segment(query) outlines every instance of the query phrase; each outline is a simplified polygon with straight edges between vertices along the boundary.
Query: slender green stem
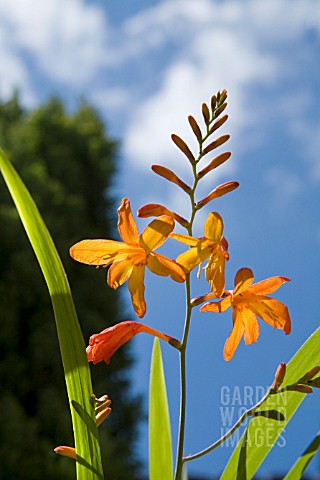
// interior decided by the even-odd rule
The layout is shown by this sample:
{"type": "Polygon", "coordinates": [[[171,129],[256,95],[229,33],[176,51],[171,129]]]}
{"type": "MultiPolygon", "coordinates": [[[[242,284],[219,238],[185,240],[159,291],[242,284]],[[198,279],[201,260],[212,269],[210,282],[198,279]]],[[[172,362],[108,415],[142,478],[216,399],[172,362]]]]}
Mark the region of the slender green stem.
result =
{"type": "Polygon", "coordinates": [[[183,462],[187,462],[201,457],[209,453],[218,447],[233,434],[248,417],[254,415],[255,411],[263,404],[270,395],[270,390],[268,390],[264,397],[255,405],[251,408],[245,411],[240,417],[235,424],[231,427],[229,431],[219,439],[211,445],[203,450],[195,454],[191,454],[183,458],[183,462]]]}
{"type": "MultiPolygon", "coordinates": [[[[185,432],[186,410],[186,351],[193,307],[191,304],[191,289],[190,274],[188,274],[186,278],[186,312],[182,345],[180,349],[180,383],[181,387],[180,392],[180,406],[179,427],[176,466],[174,480],[181,480],[184,461],[183,452],[185,432]]],[[[215,119],[215,112],[213,112],[209,125],[207,125],[206,134],[199,143],[199,154],[195,162],[191,162],[194,180],[192,189],[189,194],[191,206],[191,214],[187,230],[189,236],[192,236],[193,225],[197,211],[195,200],[195,193],[199,178],[197,172],[197,165],[203,156],[203,145],[210,135],[210,125],[215,119]]]]}
{"type": "Polygon", "coordinates": [[[186,406],[186,349],[192,313],[190,279],[190,275],[187,275],[186,282],[186,314],[184,332],[182,346],[180,350],[180,382],[181,386],[180,395],[180,408],[179,431],[176,465],[175,480],[180,480],[182,474],[183,462],[183,453],[185,430],[186,406]]]}
{"type": "MultiPolygon", "coordinates": [[[[179,429],[177,453],[175,476],[175,480],[180,480],[182,475],[183,461],[183,453],[185,430],[186,406],[186,350],[192,314],[191,295],[191,291],[190,274],[188,274],[186,278],[186,313],[182,346],[180,350],[180,383],[181,387],[180,392],[180,408],[179,429]]],[[[192,229],[196,211],[194,199],[194,194],[198,180],[196,170],[196,166],[192,165],[194,176],[194,184],[190,194],[191,210],[192,211],[188,228],[188,234],[192,237],[192,229]]]]}
{"type": "Polygon", "coordinates": [[[186,402],[186,378],[185,347],[180,352],[180,380],[181,384],[180,393],[180,410],[179,431],[178,444],[176,461],[175,480],[180,480],[182,474],[183,462],[183,448],[184,444],[185,424],[186,402]]]}

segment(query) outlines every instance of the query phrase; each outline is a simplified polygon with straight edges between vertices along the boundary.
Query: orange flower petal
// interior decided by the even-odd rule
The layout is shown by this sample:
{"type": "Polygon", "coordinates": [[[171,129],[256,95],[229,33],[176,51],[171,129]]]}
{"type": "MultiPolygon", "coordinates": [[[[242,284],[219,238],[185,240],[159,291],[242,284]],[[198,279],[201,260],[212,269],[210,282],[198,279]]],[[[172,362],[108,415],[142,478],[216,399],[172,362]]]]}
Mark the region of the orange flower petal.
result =
{"type": "MultiPolygon", "coordinates": [[[[201,312],[212,312],[221,313],[227,310],[231,305],[231,296],[227,296],[227,297],[220,301],[216,302],[209,302],[203,305],[200,309],[201,312]]],[[[209,295],[213,296],[210,294],[206,296],[204,296],[208,298],[209,295]]]]}
{"type": "Polygon", "coordinates": [[[184,282],[186,279],[186,275],[184,271],[181,266],[176,263],[175,261],[155,252],[148,255],[147,260],[147,265],[151,272],[163,276],[169,276],[175,281],[180,282],[184,282]]]}
{"type": "Polygon", "coordinates": [[[136,223],[133,217],[129,200],[126,198],[124,198],[121,203],[118,209],[118,230],[120,235],[124,242],[130,245],[139,245],[139,235],[136,223]]]}
{"type": "Polygon", "coordinates": [[[137,213],[138,217],[143,218],[147,218],[151,216],[157,217],[163,215],[173,216],[173,212],[166,207],[160,204],[147,204],[141,207],[140,207],[137,213]]]}
{"type": "Polygon", "coordinates": [[[223,250],[224,254],[224,255],[227,261],[228,259],[229,261],[228,246],[228,242],[224,236],[221,238],[220,245],[223,250]]]}
{"type": "Polygon", "coordinates": [[[205,272],[206,278],[210,286],[212,292],[215,293],[216,297],[221,297],[224,291],[225,285],[225,256],[220,246],[217,254],[211,255],[205,268],[205,272]]]}
{"type": "Polygon", "coordinates": [[[274,276],[256,283],[256,284],[252,285],[248,288],[248,292],[255,294],[262,295],[267,295],[272,293],[278,289],[283,283],[291,281],[290,280],[290,279],[285,277],[279,276],[274,276]]]}
{"type": "Polygon", "coordinates": [[[123,345],[138,333],[143,332],[150,334],[168,342],[177,348],[180,344],[179,341],[152,328],[138,322],[130,321],[126,321],[117,324],[102,331],[101,333],[92,335],[89,341],[89,345],[86,350],[87,352],[88,362],[92,361],[94,364],[103,361],[109,365],[111,356],[123,345]]]}
{"type": "Polygon", "coordinates": [[[132,270],[132,272],[128,282],[128,286],[131,296],[132,304],[135,312],[140,319],[145,315],[146,311],[146,305],[144,295],[145,288],[144,285],[144,275],[145,265],[141,266],[135,266],[132,270]]]}
{"type": "Polygon", "coordinates": [[[198,241],[198,247],[192,247],[188,250],[184,252],[177,257],[176,262],[181,265],[185,269],[187,273],[190,273],[194,268],[205,260],[211,255],[212,251],[212,247],[206,247],[204,242],[202,244],[200,239],[198,241]],[[205,248],[200,248],[203,246],[205,248]]]}
{"type": "Polygon", "coordinates": [[[197,243],[198,245],[200,239],[198,238],[192,237],[187,235],[179,234],[172,233],[171,235],[170,233],[170,238],[172,238],[183,243],[187,245],[193,246],[197,246],[197,243]]]}
{"type": "Polygon", "coordinates": [[[124,243],[111,240],[97,239],[87,240],[80,241],[70,248],[70,254],[72,258],[79,262],[91,265],[106,266],[113,262],[117,254],[132,252],[132,247],[124,243]]]}
{"type": "Polygon", "coordinates": [[[204,236],[208,239],[212,240],[216,243],[220,243],[223,232],[223,221],[221,216],[216,212],[210,212],[205,222],[204,229],[204,236]]]}
{"type": "Polygon", "coordinates": [[[244,340],[246,344],[250,344],[257,341],[260,333],[260,329],[256,315],[248,308],[243,306],[239,311],[240,316],[241,315],[244,328],[244,340]]]}
{"type": "Polygon", "coordinates": [[[115,290],[127,280],[131,274],[132,270],[135,267],[130,256],[129,259],[123,259],[119,261],[115,261],[110,267],[108,273],[108,285],[115,290]]]}
{"type": "Polygon", "coordinates": [[[233,317],[233,327],[231,333],[225,343],[224,350],[224,360],[229,361],[233,356],[235,351],[238,346],[244,332],[244,326],[241,315],[237,309],[233,309],[232,315],[233,317]]]}
{"type": "Polygon", "coordinates": [[[163,244],[168,236],[172,231],[174,227],[174,221],[171,217],[163,215],[159,217],[154,220],[146,227],[144,231],[140,236],[139,243],[145,250],[148,253],[154,250],[163,244]]]}
{"type": "Polygon", "coordinates": [[[92,335],[89,340],[89,345],[86,350],[89,363],[91,361],[95,364],[104,360],[109,365],[111,356],[124,344],[140,331],[141,323],[128,321],[129,322],[122,322],[104,330],[101,333],[92,335]]]}
{"type": "Polygon", "coordinates": [[[248,289],[248,288],[252,283],[254,279],[253,273],[251,269],[247,268],[240,268],[236,274],[234,281],[234,289],[233,294],[236,295],[248,289]]]}
{"type": "Polygon", "coordinates": [[[154,253],[152,253],[147,256],[147,266],[150,270],[153,273],[160,276],[169,276],[169,273],[167,268],[161,264],[157,258],[156,258],[154,253]]]}
{"type": "Polygon", "coordinates": [[[254,313],[260,317],[264,321],[268,324],[275,328],[282,329],[288,335],[291,331],[291,322],[289,313],[287,307],[281,302],[275,299],[264,296],[259,296],[257,295],[254,301],[250,301],[250,307],[254,313]]]}

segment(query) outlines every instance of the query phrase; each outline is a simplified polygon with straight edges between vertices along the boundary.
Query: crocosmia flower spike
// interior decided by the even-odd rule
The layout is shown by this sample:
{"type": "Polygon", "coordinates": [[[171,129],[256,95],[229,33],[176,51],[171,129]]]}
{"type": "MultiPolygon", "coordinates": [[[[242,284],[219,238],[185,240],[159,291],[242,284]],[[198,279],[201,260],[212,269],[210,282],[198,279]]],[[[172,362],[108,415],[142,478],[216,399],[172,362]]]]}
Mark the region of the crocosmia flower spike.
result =
{"type": "Polygon", "coordinates": [[[182,266],[188,274],[198,265],[207,259],[209,259],[205,268],[207,280],[215,297],[221,297],[223,293],[225,284],[225,261],[229,259],[228,250],[228,244],[226,240],[223,236],[223,221],[221,216],[216,212],[210,212],[206,220],[204,227],[204,237],[198,238],[180,234],[171,234],[170,237],[191,246],[191,248],[177,257],[176,262],[182,266]]]}
{"type": "Polygon", "coordinates": [[[158,247],[162,245],[174,228],[174,221],[171,217],[164,215],[159,217],[151,222],[140,236],[132,214],[129,200],[124,197],[118,210],[118,230],[123,242],[102,239],[84,240],[74,245],[70,250],[71,257],[80,262],[91,265],[102,266],[110,266],[107,279],[109,286],[116,289],[127,280],[134,310],[140,319],[146,314],[146,305],[144,295],[144,274],[146,265],[152,273],[162,276],[169,276],[177,282],[184,282],[186,278],[184,270],[175,261],[155,252],[158,247]]]}
{"type": "Polygon", "coordinates": [[[95,364],[104,360],[106,364],[109,364],[111,356],[123,345],[138,333],[144,332],[159,338],[167,342],[175,348],[179,348],[181,345],[179,341],[175,339],[141,323],[132,321],[124,321],[102,331],[101,333],[92,335],[89,340],[89,345],[86,350],[89,363],[91,361],[95,364]]]}
{"type": "MultiPolygon", "coordinates": [[[[271,277],[252,285],[254,278],[252,270],[248,268],[242,268],[236,273],[233,291],[225,291],[226,297],[222,300],[215,302],[208,302],[199,309],[203,312],[223,312],[232,306],[233,329],[225,344],[224,351],[224,357],[227,361],[231,359],[243,335],[246,344],[250,344],[257,341],[259,334],[259,326],[257,317],[259,317],[268,324],[275,328],[283,330],[285,334],[289,334],[291,330],[291,323],[289,313],[287,308],[284,304],[277,300],[267,296],[275,291],[285,282],[291,281],[290,279],[279,276],[271,277]]],[[[213,297],[212,293],[194,300],[194,305],[213,297]]]]}

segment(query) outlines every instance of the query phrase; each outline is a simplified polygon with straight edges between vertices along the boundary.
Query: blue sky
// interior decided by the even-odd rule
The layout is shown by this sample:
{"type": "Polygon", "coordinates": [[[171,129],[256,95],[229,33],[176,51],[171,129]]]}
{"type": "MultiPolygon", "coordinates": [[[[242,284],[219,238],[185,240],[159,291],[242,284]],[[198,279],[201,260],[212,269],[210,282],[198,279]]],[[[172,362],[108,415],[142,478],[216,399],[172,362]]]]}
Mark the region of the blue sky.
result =
{"type": "MultiPolygon", "coordinates": [[[[226,386],[243,391],[244,386],[266,386],[272,381],[275,368],[281,361],[288,361],[297,349],[319,324],[318,302],[320,229],[319,210],[320,165],[319,160],[320,140],[320,4],[313,0],[271,0],[264,2],[257,0],[184,0],[132,1],[36,0],[8,2],[0,0],[0,96],[5,99],[18,87],[25,106],[34,107],[54,93],[60,95],[72,109],[81,97],[87,97],[99,110],[106,122],[109,132],[121,141],[120,169],[114,191],[117,198],[129,197],[134,211],[149,201],[162,203],[188,216],[188,205],[183,194],[151,172],[150,164],[160,163],[175,170],[186,182],[190,176],[187,163],[171,142],[170,133],[178,133],[195,147],[186,119],[190,113],[200,120],[200,105],[219,89],[227,88],[229,95],[229,120],[223,131],[232,134],[227,148],[232,150],[232,158],[204,182],[203,193],[228,180],[240,181],[240,189],[209,206],[223,215],[226,236],[231,246],[226,283],[231,289],[234,273],[242,266],[252,267],[257,281],[276,274],[290,277],[292,282],[283,286],[275,295],[289,306],[293,327],[292,334],[288,337],[263,325],[258,343],[250,346],[241,344],[231,362],[225,363],[222,357],[223,344],[231,329],[231,318],[197,313],[192,323],[189,354],[188,411],[186,453],[196,452],[219,437],[221,421],[221,387],[226,386]]],[[[316,393],[307,398],[285,433],[286,448],[276,448],[261,468],[262,475],[287,470],[319,429],[319,418],[313,418],[320,400],[316,393]]],[[[168,280],[148,275],[146,294],[148,308],[145,323],[179,338],[183,328],[183,312],[177,307],[184,299],[183,287],[168,280]]],[[[152,341],[142,334],[133,341],[137,359],[133,375],[136,390],[147,394],[149,361],[152,341]]],[[[178,367],[175,352],[164,344],[163,351],[174,437],[177,423],[178,405],[177,395],[178,367]]],[[[225,447],[190,465],[190,472],[212,476],[222,470],[231,452],[231,447],[225,447]]],[[[139,449],[147,455],[146,429],[142,428],[139,449]]],[[[194,293],[207,291],[206,284],[194,280],[194,293]]],[[[180,253],[178,245],[172,241],[167,252],[180,253]]],[[[202,235],[202,222],[208,208],[196,227],[196,233],[202,235]]],[[[315,473],[318,462],[314,460],[308,470],[315,473]]],[[[130,301],[125,285],[122,298],[130,301]]],[[[139,224],[140,232],[148,222],[141,220],[139,224]]]]}

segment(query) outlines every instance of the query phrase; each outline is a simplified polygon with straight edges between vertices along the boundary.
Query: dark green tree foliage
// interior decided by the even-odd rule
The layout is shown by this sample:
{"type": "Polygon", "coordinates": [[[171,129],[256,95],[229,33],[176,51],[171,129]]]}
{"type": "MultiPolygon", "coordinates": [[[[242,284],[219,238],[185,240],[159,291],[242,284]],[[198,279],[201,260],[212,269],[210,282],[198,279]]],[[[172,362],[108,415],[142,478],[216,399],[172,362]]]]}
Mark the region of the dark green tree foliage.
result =
{"type": "MultiPolygon", "coordinates": [[[[84,238],[117,238],[115,226],[116,206],[108,194],[115,172],[116,144],[106,137],[104,125],[95,111],[87,103],[82,103],[74,115],[68,115],[60,101],[55,99],[33,112],[25,112],[19,105],[19,100],[15,97],[0,106],[0,145],[4,148],[30,190],[50,231],[66,269],[86,343],[90,335],[98,332],[110,325],[126,318],[119,302],[119,295],[106,285],[106,271],[76,263],[68,256],[68,249],[74,243],[84,238]]],[[[1,315],[0,338],[0,369],[1,387],[0,430],[2,438],[0,444],[0,478],[25,479],[74,479],[75,467],[72,460],[59,457],[52,451],[56,445],[72,445],[72,429],[51,303],[42,275],[6,187],[1,179],[0,188],[0,307],[1,315]]],[[[139,401],[130,394],[130,368],[132,361],[128,348],[122,347],[113,358],[110,365],[100,364],[92,368],[94,390],[97,395],[108,394],[113,403],[113,411],[108,420],[99,429],[106,477],[119,480],[136,478],[138,466],[133,454],[139,401]]]]}

